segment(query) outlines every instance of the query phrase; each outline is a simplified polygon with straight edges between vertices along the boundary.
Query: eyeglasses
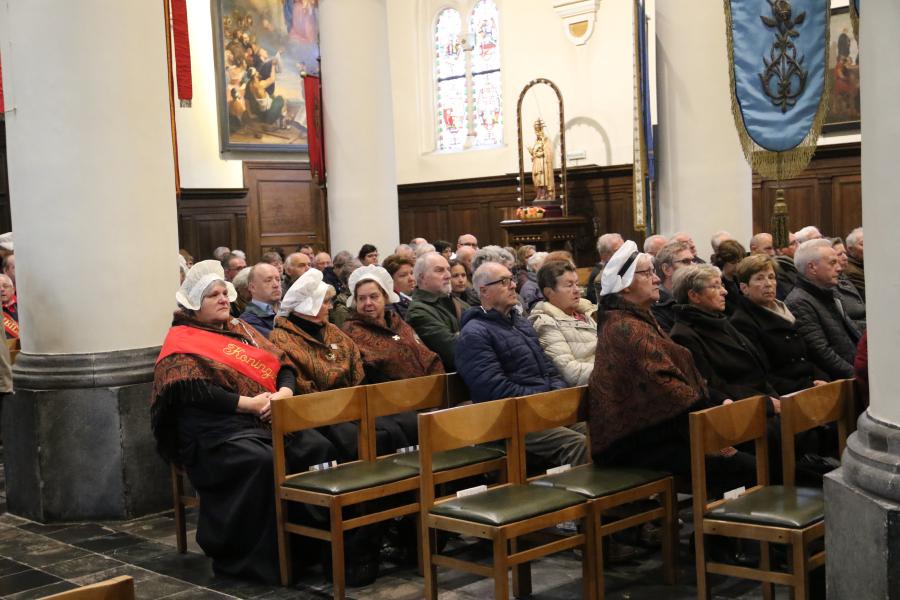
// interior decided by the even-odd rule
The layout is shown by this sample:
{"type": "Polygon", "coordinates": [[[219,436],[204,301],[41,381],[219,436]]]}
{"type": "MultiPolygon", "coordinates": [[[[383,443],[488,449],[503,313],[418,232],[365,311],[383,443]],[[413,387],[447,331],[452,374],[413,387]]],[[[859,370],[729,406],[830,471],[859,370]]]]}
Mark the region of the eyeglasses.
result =
{"type": "Polygon", "coordinates": [[[483,287],[488,287],[496,284],[500,284],[505,287],[508,287],[513,281],[513,277],[503,277],[499,279],[485,284],[483,287]]]}
{"type": "Polygon", "coordinates": [[[652,267],[647,269],[641,270],[636,270],[634,271],[634,275],[639,275],[639,274],[649,278],[652,278],[655,273],[655,269],[652,267]]]}
{"type": "Polygon", "coordinates": [[[689,265],[693,264],[694,260],[693,258],[683,258],[685,259],[676,260],[672,260],[673,264],[678,264],[689,265]]]}

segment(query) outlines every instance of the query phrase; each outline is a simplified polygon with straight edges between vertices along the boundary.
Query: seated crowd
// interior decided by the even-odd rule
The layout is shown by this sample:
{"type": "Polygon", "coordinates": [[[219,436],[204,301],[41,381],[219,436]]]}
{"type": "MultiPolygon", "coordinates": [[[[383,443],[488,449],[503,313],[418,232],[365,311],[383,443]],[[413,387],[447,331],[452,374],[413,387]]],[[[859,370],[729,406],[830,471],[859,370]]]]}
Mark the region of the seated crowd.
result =
{"type": "MultiPolygon", "coordinates": [[[[648,236],[642,248],[614,233],[601,235],[596,246],[600,258],[583,290],[572,256],[566,251],[539,252],[533,247],[480,246],[474,235],[460,235],[456,244],[415,238],[384,258],[372,244],[330,255],[304,244],[293,253],[267,252],[259,263],[248,267],[244,253],[219,247],[211,260],[196,262],[182,250],[182,280],[172,324],[156,367],[151,422],[161,456],[183,468],[201,497],[197,541],[220,573],[278,582],[270,421],[271,400],[293,395],[457,371],[474,403],[528,395],[573,386],[589,386],[584,422],[526,435],[526,451],[544,468],[588,463],[664,470],[689,483],[691,475],[689,412],[760,394],[769,396],[769,443],[778,448],[779,396],[853,375],[858,345],[864,357],[865,301],[862,228],[852,231],[845,240],[827,239],[813,226],[791,234],[788,246],[775,249],[771,234],[759,233],[749,241],[750,253],[725,230],[713,236],[710,263],[701,259],[689,233],[648,236]]],[[[286,445],[286,459],[295,472],[333,460],[353,460],[358,456],[356,424],[347,423],[294,434],[286,445]]],[[[713,495],[753,482],[756,464],[752,449],[736,447],[707,458],[708,482],[713,495]]],[[[379,454],[418,444],[415,413],[377,419],[376,425],[379,454]]],[[[375,576],[382,530],[362,527],[356,545],[348,545],[348,582],[354,569],[375,576]]],[[[13,269],[0,279],[4,319],[16,312],[13,269]]],[[[310,546],[293,554],[299,563],[316,563],[323,549],[310,546]]],[[[303,518],[313,522],[328,518],[311,509],[303,518]]],[[[814,454],[828,448],[811,443],[806,450],[814,454]]]]}

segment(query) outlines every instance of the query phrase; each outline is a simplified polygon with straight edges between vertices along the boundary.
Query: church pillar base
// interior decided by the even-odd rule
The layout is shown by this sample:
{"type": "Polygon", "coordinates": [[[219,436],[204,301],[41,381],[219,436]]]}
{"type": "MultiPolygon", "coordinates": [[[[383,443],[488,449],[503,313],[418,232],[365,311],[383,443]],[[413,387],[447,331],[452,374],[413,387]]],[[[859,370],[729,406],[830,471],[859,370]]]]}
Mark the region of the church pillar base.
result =
{"type": "Polygon", "coordinates": [[[16,393],[4,402],[2,416],[7,505],[10,513],[43,522],[132,518],[171,507],[169,471],[156,452],[150,425],[150,400],[154,362],[159,348],[135,350],[73,355],[19,355],[14,370],[16,393]]]}
{"type": "Polygon", "coordinates": [[[842,467],[827,475],[824,484],[827,563],[827,590],[829,598],[874,598],[888,600],[900,600],[900,429],[873,419],[865,412],[860,418],[858,431],[851,436],[842,460],[842,467]]]}

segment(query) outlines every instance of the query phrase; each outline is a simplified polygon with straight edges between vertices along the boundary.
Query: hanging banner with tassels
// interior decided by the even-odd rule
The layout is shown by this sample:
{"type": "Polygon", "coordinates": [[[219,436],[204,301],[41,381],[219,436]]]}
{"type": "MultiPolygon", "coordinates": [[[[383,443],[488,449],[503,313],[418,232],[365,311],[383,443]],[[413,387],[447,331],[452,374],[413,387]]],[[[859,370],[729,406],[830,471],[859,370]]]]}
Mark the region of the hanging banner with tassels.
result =
{"type": "MultiPolygon", "coordinates": [[[[830,2],[826,0],[724,0],[732,108],[736,127],[744,154],[754,171],[766,178],[780,182],[799,174],[809,164],[826,116],[830,91],[826,76],[829,33],[830,2]]],[[[786,246],[787,206],[776,202],[773,235],[786,246]]]]}
{"type": "Polygon", "coordinates": [[[854,37],[859,41],[859,22],[860,0],[850,0],[849,5],[849,11],[852,25],[854,33],[854,37]]]}
{"type": "Polygon", "coordinates": [[[308,148],[312,178],[322,187],[325,182],[325,167],[324,130],[322,114],[322,90],[320,77],[304,74],[303,79],[305,107],[306,105],[308,148]]]}
{"type": "Polygon", "coordinates": [[[633,85],[634,102],[633,217],[633,228],[637,231],[643,231],[648,236],[655,233],[655,220],[653,212],[653,191],[655,187],[655,162],[650,101],[648,35],[644,0],[634,0],[634,62],[633,85]]]}
{"type": "Polygon", "coordinates": [[[186,0],[171,0],[172,35],[175,61],[175,68],[177,83],[177,91],[181,107],[190,107],[192,100],[192,80],[190,47],[186,0]]]}

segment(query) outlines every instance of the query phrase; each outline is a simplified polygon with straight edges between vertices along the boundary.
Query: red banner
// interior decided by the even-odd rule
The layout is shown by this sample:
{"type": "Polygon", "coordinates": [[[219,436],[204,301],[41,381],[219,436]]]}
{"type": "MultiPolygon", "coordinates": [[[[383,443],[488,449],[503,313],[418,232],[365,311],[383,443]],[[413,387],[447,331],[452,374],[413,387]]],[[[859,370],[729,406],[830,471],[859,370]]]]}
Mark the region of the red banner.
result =
{"type": "Polygon", "coordinates": [[[183,107],[189,106],[192,99],[192,83],[191,60],[188,23],[186,7],[186,0],[171,0],[173,41],[175,60],[175,68],[177,81],[178,97],[183,107]]]}
{"type": "Polygon", "coordinates": [[[263,350],[241,342],[233,338],[186,326],[177,326],[170,328],[156,362],[172,354],[188,354],[200,356],[225,365],[254,380],[271,392],[276,391],[276,384],[280,363],[275,356],[263,350]]]}
{"type": "Polygon", "coordinates": [[[3,321],[3,325],[8,339],[18,338],[20,332],[18,323],[14,318],[4,311],[2,317],[3,321]]]}
{"type": "Polygon", "coordinates": [[[325,184],[325,160],[321,78],[316,76],[307,75],[303,77],[307,119],[308,141],[311,173],[314,180],[321,186],[325,184]]]}

